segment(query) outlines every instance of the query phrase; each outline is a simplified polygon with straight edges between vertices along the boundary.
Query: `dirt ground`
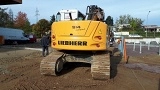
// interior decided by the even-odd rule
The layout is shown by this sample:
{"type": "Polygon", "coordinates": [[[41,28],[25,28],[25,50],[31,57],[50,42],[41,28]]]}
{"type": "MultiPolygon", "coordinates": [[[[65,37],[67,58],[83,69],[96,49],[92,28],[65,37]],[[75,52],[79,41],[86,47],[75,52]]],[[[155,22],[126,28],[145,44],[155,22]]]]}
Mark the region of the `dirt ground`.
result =
{"type": "Polygon", "coordinates": [[[132,53],[131,54],[132,50],[128,50],[129,54],[129,59],[128,64],[125,64],[123,59],[119,56],[112,56],[111,59],[111,79],[109,80],[104,81],[98,80],[93,80],[90,73],[91,69],[90,68],[90,64],[80,63],[69,63],[65,64],[64,68],[60,75],[61,76],[54,77],[56,76],[45,76],[40,74],[40,63],[43,58],[41,55],[41,51],[31,50],[27,50],[23,48],[26,47],[33,47],[40,48],[39,43],[34,43],[36,44],[31,44],[15,46],[0,46],[0,90],[160,90],[160,57],[158,54],[154,54],[142,55],[133,56],[131,55],[137,52],[132,53]]]}

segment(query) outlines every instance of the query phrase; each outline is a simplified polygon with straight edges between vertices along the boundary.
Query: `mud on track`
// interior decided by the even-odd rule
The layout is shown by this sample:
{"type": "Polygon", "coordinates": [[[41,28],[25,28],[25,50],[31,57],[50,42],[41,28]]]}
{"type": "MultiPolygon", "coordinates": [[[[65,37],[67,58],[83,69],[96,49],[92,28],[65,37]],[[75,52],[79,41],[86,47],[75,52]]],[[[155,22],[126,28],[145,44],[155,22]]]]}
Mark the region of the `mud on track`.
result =
{"type": "MultiPolygon", "coordinates": [[[[0,48],[0,90],[99,90],[131,90],[156,90],[160,89],[159,83],[160,74],[158,73],[149,72],[141,69],[141,68],[126,68],[121,57],[115,56],[111,58],[111,79],[106,81],[93,80],[91,77],[90,71],[90,64],[80,63],[69,63],[65,64],[64,68],[59,77],[51,76],[45,76],[40,74],[39,68],[40,62],[43,58],[40,51],[26,50],[20,49],[16,49],[16,53],[15,54],[15,49],[10,49],[0,48]]],[[[148,56],[133,56],[135,57],[130,56],[129,60],[129,64],[140,63],[144,63],[149,65],[152,66],[156,65],[156,66],[160,65],[160,57],[156,55],[150,55],[152,56],[146,55],[148,56]]]]}

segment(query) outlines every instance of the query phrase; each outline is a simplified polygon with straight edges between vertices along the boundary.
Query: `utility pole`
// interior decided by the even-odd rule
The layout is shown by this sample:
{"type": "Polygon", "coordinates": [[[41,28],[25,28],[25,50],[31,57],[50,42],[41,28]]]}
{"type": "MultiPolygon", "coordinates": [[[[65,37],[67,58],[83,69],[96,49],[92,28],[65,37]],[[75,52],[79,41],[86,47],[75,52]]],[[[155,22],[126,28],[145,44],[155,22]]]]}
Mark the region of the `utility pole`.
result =
{"type": "Polygon", "coordinates": [[[39,15],[39,11],[36,7],[36,16],[35,14],[36,18],[36,24],[38,21],[38,17],[40,14],[39,15]]]}
{"type": "Polygon", "coordinates": [[[13,21],[13,12],[10,8],[9,11],[9,17],[10,21],[14,22],[13,21]]]}
{"type": "Polygon", "coordinates": [[[151,11],[149,11],[147,15],[146,27],[146,38],[148,35],[147,36],[148,29],[148,16],[151,11]]]}

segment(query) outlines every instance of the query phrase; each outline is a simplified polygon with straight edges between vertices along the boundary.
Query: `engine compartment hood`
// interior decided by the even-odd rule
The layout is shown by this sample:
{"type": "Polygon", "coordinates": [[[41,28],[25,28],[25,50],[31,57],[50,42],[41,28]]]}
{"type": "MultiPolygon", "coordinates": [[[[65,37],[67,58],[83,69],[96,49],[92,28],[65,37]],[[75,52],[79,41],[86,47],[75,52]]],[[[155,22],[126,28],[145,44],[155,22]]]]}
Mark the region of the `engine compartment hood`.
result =
{"type": "Polygon", "coordinates": [[[75,20],[77,21],[64,21],[54,22],[52,25],[52,30],[55,34],[59,36],[59,35],[62,36],[90,36],[90,34],[96,30],[100,22],[101,21],[93,21],[89,20],[85,21],[81,21],[75,20]]]}

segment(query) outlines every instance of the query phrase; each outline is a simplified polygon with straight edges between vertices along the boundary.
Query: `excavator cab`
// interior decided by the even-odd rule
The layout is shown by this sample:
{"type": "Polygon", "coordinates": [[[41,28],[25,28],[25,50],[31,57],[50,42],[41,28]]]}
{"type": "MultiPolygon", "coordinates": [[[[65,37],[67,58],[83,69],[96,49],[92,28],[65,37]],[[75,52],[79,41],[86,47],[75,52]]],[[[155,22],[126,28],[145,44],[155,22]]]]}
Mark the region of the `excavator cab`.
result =
{"type": "Polygon", "coordinates": [[[76,20],[84,20],[85,19],[85,15],[83,13],[76,9],[68,9],[70,10],[66,9],[62,9],[64,10],[60,10],[56,15],[56,21],[63,21],[76,20]]]}

